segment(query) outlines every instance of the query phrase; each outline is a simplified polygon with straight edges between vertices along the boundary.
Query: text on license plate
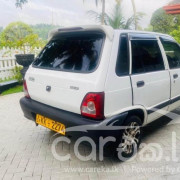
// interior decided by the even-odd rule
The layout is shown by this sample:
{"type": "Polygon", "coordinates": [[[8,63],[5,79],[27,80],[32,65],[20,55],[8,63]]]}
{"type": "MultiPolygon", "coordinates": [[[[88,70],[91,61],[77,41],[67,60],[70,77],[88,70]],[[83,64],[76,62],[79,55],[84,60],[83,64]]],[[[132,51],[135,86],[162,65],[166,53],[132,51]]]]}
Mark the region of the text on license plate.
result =
{"type": "Polygon", "coordinates": [[[65,125],[63,124],[50,119],[38,114],[36,116],[36,123],[50,129],[63,135],[65,135],[65,125]]]}

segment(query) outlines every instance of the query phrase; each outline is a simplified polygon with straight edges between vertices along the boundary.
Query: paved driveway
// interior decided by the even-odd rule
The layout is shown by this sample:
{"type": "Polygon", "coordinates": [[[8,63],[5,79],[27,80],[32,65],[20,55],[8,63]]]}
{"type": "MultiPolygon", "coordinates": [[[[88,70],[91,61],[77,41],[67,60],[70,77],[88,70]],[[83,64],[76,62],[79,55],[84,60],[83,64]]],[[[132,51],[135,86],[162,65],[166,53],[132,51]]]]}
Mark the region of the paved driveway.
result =
{"type": "MultiPolygon", "coordinates": [[[[52,137],[54,133],[42,127],[36,127],[34,123],[24,118],[19,105],[19,99],[24,95],[21,93],[0,97],[0,175],[0,179],[45,179],[79,179],[87,180],[102,179],[115,179],[113,180],[122,179],[167,179],[180,179],[180,159],[175,162],[172,159],[175,155],[180,158],[180,125],[176,124],[169,125],[172,121],[167,118],[163,118],[150,126],[145,128],[145,134],[143,140],[144,144],[140,151],[138,156],[134,160],[123,163],[121,163],[107,154],[103,162],[99,161],[95,161],[81,162],[73,153],[73,143],[69,146],[64,143],[58,145],[57,152],[64,154],[71,153],[71,160],[63,162],[56,160],[51,153],[51,145],[54,137],[52,137]],[[163,153],[159,161],[155,162],[151,153],[152,149],[161,148],[163,153]],[[172,135],[175,138],[172,140],[172,135]],[[172,143],[173,145],[173,152],[172,149],[172,143]]],[[[90,151],[89,147],[82,145],[79,152],[83,155],[87,155],[90,151]]],[[[156,149],[157,153],[155,159],[158,160],[158,157],[161,156],[160,152],[156,149]]],[[[178,116],[177,116],[173,122],[178,122],[178,116]]],[[[178,110],[175,112],[180,114],[178,110]]]]}

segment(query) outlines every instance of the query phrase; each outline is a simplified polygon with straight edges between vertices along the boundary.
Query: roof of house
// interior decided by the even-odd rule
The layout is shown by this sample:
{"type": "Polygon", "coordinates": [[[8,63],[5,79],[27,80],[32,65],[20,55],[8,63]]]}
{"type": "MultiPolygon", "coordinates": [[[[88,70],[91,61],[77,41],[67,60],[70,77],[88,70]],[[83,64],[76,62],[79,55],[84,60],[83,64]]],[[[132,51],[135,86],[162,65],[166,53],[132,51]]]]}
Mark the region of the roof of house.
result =
{"type": "Polygon", "coordinates": [[[180,0],[174,0],[170,2],[169,5],[180,4],[180,0]]]}

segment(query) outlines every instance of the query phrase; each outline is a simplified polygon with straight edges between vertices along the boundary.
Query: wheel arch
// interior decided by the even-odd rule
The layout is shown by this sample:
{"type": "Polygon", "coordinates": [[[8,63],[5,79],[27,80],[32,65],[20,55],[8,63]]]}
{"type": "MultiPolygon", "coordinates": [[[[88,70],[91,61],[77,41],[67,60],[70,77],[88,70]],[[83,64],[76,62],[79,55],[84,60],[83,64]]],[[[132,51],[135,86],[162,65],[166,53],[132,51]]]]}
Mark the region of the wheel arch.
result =
{"type": "Polygon", "coordinates": [[[123,109],[122,109],[114,114],[113,116],[110,116],[111,117],[106,120],[109,121],[109,119],[111,123],[111,120],[115,119],[120,119],[120,123],[123,123],[126,119],[128,117],[134,115],[138,116],[142,121],[142,125],[148,124],[147,123],[147,111],[144,106],[139,105],[133,106],[123,109]],[[110,118],[112,117],[112,119],[110,118]]]}
{"type": "Polygon", "coordinates": [[[127,117],[134,115],[139,117],[141,119],[142,123],[142,125],[146,124],[147,118],[147,113],[144,109],[136,108],[138,109],[133,109],[128,111],[128,116],[127,117]]]}

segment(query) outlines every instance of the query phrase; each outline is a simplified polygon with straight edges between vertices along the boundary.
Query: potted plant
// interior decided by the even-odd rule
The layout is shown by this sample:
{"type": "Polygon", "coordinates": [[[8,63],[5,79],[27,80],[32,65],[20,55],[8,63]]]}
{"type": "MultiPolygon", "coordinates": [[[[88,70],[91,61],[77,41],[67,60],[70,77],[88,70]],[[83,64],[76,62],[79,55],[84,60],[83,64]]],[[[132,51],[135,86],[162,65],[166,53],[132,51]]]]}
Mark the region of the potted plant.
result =
{"type": "Polygon", "coordinates": [[[24,54],[17,54],[15,55],[17,63],[20,65],[22,65],[24,67],[21,71],[21,72],[23,76],[24,77],[27,70],[34,60],[35,56],[34,51],[34,49],[38,47],[42,47],[44,44],[45,43],[41,40],[39,38],[37,34],[32,34],[28,35],[23,39],[19,42],[19,49],[21,49],[23,53],[24,54]]]}
{"type": "Polygon", "coordinates": [[[23,39],[19,42],[19,46],[18,46],[22,53],[23,52],[22,54],[17,54],[15,55],[17,63],[22,66],[23,66],[23,70],[22,68],[21,72],[23,76],[24,77],[27,70],[34,60],[35,57],[34,50],[37,46],[38,47],[42,46],[43,43],[42,42],[39,38],[37,34],[31,34],[29,35],[28,35],[23,39]]]}

